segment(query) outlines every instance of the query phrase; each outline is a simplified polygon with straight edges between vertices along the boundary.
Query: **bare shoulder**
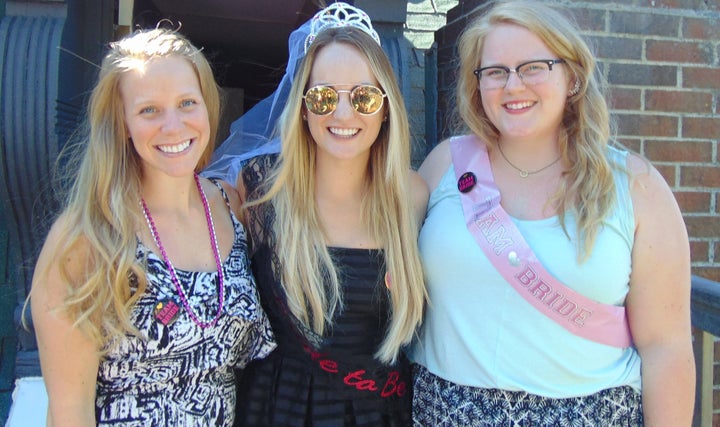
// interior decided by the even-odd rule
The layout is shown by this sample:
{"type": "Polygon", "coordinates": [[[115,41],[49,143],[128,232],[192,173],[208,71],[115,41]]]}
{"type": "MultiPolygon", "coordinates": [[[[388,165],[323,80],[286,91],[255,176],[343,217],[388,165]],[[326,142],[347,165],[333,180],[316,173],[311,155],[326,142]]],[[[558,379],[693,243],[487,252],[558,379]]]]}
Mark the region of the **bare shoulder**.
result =
{"type": "Polygon", "coordinates": [[[61,278],[60,271],[61,265],[65,270],[70,281],[81,277],[88,266],[88,262],[92,259],[90,245],[87,239],[83,237],[79,238],[68,250],[63,251],[71,227],[70,218],[65,214],[61,214],[53,224],[47,236],[35,266],[32,288],[43,289],[64,294],[67,292],[67,284],[61,278]]]}
{"type": "Polygon", "coordinates": [[[238,210],[242,203],[242,201],[238,190],[229,183],[225,181],[218,181],[227,195],[231,206],[234,211],[238,210]]]}
{"type": "MultiPolygon", "coordinates": [[[[243,223],[245,223],[242,208],[242,198],[238,190],[229,183],[220,179],[218,182],[221,186],[226,194],[227,195],[230,207],[234,215],[243,223]]],[[[224,200],[221,202],[224,204],[224,200]]]]}
{"type": "Polygon", "coordinates": [[[424,219],[427,207],[429,196],[429,190],[425,180],[421,177],[419,173],[415,171],[410,171],[410,186],[413,202],[413,211],[418,220],[418,224],[421,224],[424,219]]]}
{"type": "Polygon", "coordinates": [[[627,158],[627,167],[630,175],[631,183],[630,188],[637,219],[648,214],[662,214],[662,209],[669,208],[677,209],[677,204],[670,188],[664,178],[650,162],[650,161],[639,155],[630,152],[627,158]]]}
{"type": "Polygon", "coordinates": [[[420,175],[425,181],[431,193],[436,188],[451,162],[450,145],[449,140],[445,140],[436,146],[427,156],[421,165],[418,171],[420,175]]]}

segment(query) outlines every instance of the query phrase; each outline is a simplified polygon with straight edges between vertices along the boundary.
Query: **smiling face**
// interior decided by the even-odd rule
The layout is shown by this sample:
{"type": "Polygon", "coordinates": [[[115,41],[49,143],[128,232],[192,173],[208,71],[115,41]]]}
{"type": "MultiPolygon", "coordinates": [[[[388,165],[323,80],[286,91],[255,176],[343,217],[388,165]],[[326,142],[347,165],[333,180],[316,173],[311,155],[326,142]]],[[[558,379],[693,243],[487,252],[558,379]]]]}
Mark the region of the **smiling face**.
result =
{"type": "Polygon", "coordinates": [[[121,77],[119,86],[124,112],[125,123],[133,145],[141,160],[144,177],[157,173],[162,173],[172,176],[182,176],[193,172],[199,160],[209,144],[210,130],[208,114],[196,74],[192,66],[185,58],[169,56],[150,60],[142,69],[135,69],[127,72],[121,77]]]}
{"type": "MultiPolygon", "coordinates": [[[[501,140],[519,139],[556,140],[560,128],[570,86],[567,66],[560,64],[554,64],[548,78],[542,83],[534,85],[524,84],[515,72],[510,74],[505,88],[487,89],[478,88],[481,92],[482,103],[485,113],[499,132],[501,140]]],[[[513,69],[523,63],[536,60],[558,59],[556,54],[551,51],[539,37],[523,27],[510,24],[500,24],[491,29],[484,40],[482,51],[480,67],[503,66],[513,69]]]]}
{"type": "Polygon", "coordinates": [[[306,87],[321,85],[331,86],[339,92],[339,100],[336,108],[332,113],[325,115],[316,115],[304,108],[310,132],[317,146],[317,163],[325,159],[338,160],[357,160],[367,162],[370,154],[370,149],[377,138],[387,106],[384,106],[373,115],[362,115],[355,111],[351,104],[348,92],[359,85],[368,85],[380,86],[371,69],[366,57],[356,48],[347,44],[334,42],[322,48],[316,56],[306,87]]]}

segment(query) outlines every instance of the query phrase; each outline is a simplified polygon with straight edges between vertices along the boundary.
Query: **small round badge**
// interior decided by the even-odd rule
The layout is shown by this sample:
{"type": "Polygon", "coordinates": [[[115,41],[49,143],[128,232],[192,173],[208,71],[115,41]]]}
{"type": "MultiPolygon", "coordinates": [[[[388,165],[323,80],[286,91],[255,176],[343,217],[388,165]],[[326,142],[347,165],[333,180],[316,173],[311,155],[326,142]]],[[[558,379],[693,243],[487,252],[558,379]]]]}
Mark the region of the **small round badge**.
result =
{"type": "Polygon", "coordinates": [[[458,180],[457,186],[459,191],[462,193],[467,193],[473,189],[477,182],[476,176],[471,172],[464,172],[458,180]]]}

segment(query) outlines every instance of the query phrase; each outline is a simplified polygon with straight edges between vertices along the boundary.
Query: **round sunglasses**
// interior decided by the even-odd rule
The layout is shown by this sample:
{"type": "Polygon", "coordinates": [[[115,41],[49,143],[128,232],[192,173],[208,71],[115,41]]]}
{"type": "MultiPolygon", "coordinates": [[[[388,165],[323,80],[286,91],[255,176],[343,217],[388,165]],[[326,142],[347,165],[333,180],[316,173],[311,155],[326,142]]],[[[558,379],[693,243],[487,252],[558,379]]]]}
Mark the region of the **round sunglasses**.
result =
{"type": "Polygon", "coordinates": [[[338,90],[330,86],[322,85],[318,85],[308,89],[303,97],[307,109],[312,113],[318,115],[327,115],[332,113],[337,108],[340,93],[349,93],[350,98],[350,102],[355,111],[362,115],[371,115],[376,113],[382,108],[386,94],[378,87],[371,85],[360,85],[355,87],[351,90],[338,90]]]}

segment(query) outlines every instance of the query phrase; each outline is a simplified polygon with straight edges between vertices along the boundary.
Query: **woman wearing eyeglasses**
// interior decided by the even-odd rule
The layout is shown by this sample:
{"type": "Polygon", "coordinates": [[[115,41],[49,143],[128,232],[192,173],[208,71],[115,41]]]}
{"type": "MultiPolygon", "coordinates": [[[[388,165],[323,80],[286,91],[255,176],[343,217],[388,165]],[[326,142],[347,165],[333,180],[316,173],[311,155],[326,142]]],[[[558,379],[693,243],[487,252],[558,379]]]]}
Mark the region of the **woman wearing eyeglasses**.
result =
{"type": "Polygon", "coordinates": [[[406,114],[392,68],[365,13],[344,3],[335,3],[315,16],[310,33],[305,42],[306,54],[296,74],[279,125],[282,153],[256,157],[244,166],[236,184],[246,196],[253,268],[264,307],[270,319],[279,347],[267,358],[244,369],[239,385],[237,424],[244,426],[331,426],[395,426],[411,424],[411,372],[402,348],[410,342],[422,316],[425,294],[416,238],[427,204],[427,189],[421,177],[410,169],[409,129],[406,114]]]}
{"type": "Polygon", "coordinates": [[[690,273],[688,240],[680,211],[662,176],[644,159],[611,144],[609,115],[592,54],[569,19],[538,2],[514,1],[498,3],[467,27],[460,38],[457,99],[463,134],[442,143],[432,151],[419,170],[431,190],[427,216],[418,240],[431,302],[410,359],[417,363],[414,373],[413,417],[417,426],[538,426],[581,425],[585,426],[690,425],[693,410],[694,368],[690,330],[690,273]]]}

